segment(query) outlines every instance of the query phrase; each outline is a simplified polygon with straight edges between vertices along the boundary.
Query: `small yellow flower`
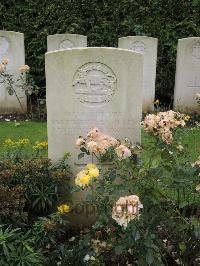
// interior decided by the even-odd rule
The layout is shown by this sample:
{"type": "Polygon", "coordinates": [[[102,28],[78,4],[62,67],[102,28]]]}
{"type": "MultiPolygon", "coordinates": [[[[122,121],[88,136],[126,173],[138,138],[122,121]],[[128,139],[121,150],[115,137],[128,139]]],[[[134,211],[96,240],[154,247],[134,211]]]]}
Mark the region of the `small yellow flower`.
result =
{"type": "Polygon", "coordinates": [[[192,118],[188,115],[186,115],[184,118],[185,121],[188,121],[192,118]]]}
{"type": "Polygon", "coordinates": [[[57,207],[59,213],[61,213],[61,214],[70,212],[70,206],[66,204],[63,204],[57,207]]]}
{"type": "Polygon", "coordinates": [[[24,145],[29,144],[29,139],[19,139],[18,143],[21,145],[24,145]]]}
{"type": "Polygon", "coordinates": [[[14,140],[13,142],[10,138],[8,140],[7,138],[4,142],[4,145],[7,146],[12,146],[14,144],[14,140]]]}
{"type": "Polygon", "coordinates": [[[44,142],[36,142],[34,146],[32,148],[36,150],[42,150],[47,149],[48,145],[48,142],[46,141],[42,141],[44,142]]]}
{"type": "Polygon", "coordinates": [[[155,102],[154,100],[154,104],[159,105],[160,102],[158,98],[155,102]]]}
{"type": "Polygon", "coordinates": [[[95,178],[99,176],[99,169],[97,168],[91,168],[93,169],[89,169],[88,172],[89,176],[95,178]]]}

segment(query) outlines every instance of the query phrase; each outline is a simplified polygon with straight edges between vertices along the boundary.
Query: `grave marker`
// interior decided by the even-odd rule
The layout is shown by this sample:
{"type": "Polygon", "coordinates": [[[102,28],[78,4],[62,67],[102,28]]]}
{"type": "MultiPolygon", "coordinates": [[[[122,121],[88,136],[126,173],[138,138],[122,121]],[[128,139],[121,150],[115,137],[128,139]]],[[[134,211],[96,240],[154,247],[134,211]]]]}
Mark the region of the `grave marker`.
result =
{"type": "MultiPolygon", "coordinates": [[[[69,163],[75,176],[87,163],[91,163],[92,158],[84,158],[78,160],[79,149],[75,149],[75,141],[80,135],[85,136],[92,128],[97,127],[104,133],[120,139],[129,138],[133,143],[140,142],[140,127],[142,112],[143,61],[143,55],[126,50],[113,48],[77,48],[59,51],[46,53],[46,71],[47,93],[47,113],[49,157],[55,162],[62,158],[67,150],[71,153],[69,163]]],[[[87,224],[90,219],[82,214],[78,219],[76,214],[74,223],[78,221],[87,224]]],[[[81,202],[84,197],[85,193],[81,193],[75,196],[74,202],[81,202]]]]}
{"type": "Polygon", "coordinates": [[[129,37],[125,37],[119,38],[118,42],[118,46],[119,48],[128,49],[137,52],[142,53],[144,56],[144,79],[143,100],[143,112],[152,111],[154,110],[155,88],[156,71],[157,53],[157,46],[158,40],[155,38],[143,36],[127,36],[129,37]]]}
{"type": "Polygon", "coordinates": [[[51,35],[47,36],[47,50],[49,51],[53,51],[57,50],[73,48],[80,47],[87,47],[87,37],[82,35],[74,34],[54,34],[56,35],[51,35]]]}
{"type": "MultiPolygon", "coordinates": [[[[24,40],[24,34],[16,32],[8,31],[0,31],[0,62],[1,64],[2,60],[6,58],[10,60],[7,66],[7,69],[10,74],[14,74],[14,78],[17,79],[19,75],[19,71],[18,70],[20,66],[25,64],[24,40]]],[[[6,88],[6,84],[2,83],[0,83],[0,114],[12,113],[19,112],[17,113],[22,113],[23,112],[19,103],[15,95],[9,95],[6,88]]],[[[23,106],[23,110],[26,111],[27,106],[27,102],[25,94],[22,90],[20,86],[19,85],[14,87],[22,105],[23,106]]]]}
{"type": "Polygon", "coordinates": [[[176,69],[175,90],[174,95],[174,108],[179,111],[187,113],[191,113],[196,112],[200,113],[200,108],[196,100],[196,94],[200,92],[200,37],[191,37],[189,38],[179,39],[178,42],[177,52],[176,69]]]}

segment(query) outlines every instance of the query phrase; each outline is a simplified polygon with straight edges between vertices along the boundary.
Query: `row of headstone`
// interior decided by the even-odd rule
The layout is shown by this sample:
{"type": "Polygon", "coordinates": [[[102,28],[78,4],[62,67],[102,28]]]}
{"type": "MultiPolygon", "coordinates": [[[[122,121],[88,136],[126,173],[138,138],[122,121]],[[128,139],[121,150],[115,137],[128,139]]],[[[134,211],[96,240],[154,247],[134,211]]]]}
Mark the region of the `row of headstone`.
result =
{"type": "MultiPolygon", "coordinates": [[[[175,86],[174,105],[174,109],[184,112],[190,112],[197,111],[198,107],[195,95],[200,92],[200,37],[190,38],[178,40],[176,79],[175,86]]],[[[142,107],[143,112],[153,111],[154,107],[155,91],[156,66],[157,56],[157,39],[143,36],[131,36],[127,37],[119,38],[118,45],[119,48],[128,49],[132,51],[138,52],[143,54],[144,58],[143,72],[144,78],[143,86],[142,107]]],[[[15,75],[17,75],[17,71],[20,65],[25,64],[24,47],[24,36],[22,33],[5,31],[0,31],[0,61],[5,58],[9,58],[8,70],[15,75]]],[[[47,36],[47,51],[53,51],[63,49],[82,47],[87,47],[87,37],[82,35],[72,34],[56,34],[47,36]]],[[[22,111],[18,101],[14,95],[10,96],[7,91],[4,84],[0,83],[0,113],[5,113],[20,112],[22,111]]],[[[26,98],[20,86],[15,88],[22,104],[25,111],[26,109],[26,98]]]]}

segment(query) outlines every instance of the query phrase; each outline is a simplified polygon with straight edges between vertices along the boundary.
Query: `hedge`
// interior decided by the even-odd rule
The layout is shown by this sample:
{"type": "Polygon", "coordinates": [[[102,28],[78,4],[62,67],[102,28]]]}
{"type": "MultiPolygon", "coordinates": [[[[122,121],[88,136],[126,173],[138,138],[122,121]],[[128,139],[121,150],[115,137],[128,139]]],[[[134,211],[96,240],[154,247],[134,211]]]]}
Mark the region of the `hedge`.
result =
{"type": "Polygon", "coordinates": [[[157,72],[156,87],[157,96],[167,103],[171,101],[173,94],[175,71],[176,49],[178,39],[192,36],[200,36],[200,0],[135,0],[42,0],[1,0],[0,5],[0,28],[4,30],[9,30],[23,32],[25,35],[26,59],[26,63],[30,65],[35,76],[37,84],[45,87],[44,56],[47,48],[46,41],[47,35],[58,33],[74,33],[88,35],[88,46],[112,46],[117,47],[118,37],[133,35],[143,35],[155,37],[159,39],[157,72]]]}

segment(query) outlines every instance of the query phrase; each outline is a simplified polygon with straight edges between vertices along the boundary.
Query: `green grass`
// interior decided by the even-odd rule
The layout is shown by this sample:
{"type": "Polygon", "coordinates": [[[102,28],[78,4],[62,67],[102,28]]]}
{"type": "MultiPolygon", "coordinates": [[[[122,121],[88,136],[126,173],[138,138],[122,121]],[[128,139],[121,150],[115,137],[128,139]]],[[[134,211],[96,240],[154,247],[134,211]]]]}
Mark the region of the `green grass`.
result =
{"type": "MultiPolygon", "coordinates": [[[[44,122],[35,122],[29,121],[27,122],[20,122],[20,126],[15,126],[15,122],[0,122],[0,147],[1,147],[4,140],[10,138],[14,140],[17,140],[21,138],[28,138],[33,145],[36,141],[40,141],[47,140],[47,124],[44,122]]],[[[192,159],[195,160],[200,154],[200,127],[195,127],[197,128],[190,128],[180,129],[183,133],[182,140],[181,139],[182,144],[184,144],[188,146],[188,152],[189,152],[192,159]]],[[[145,133],[143,131],[142,133],[142,143],[147,144],[147,142],[151,141],[151,137],[145,133]]]]}
{"type": "Polygon", "coordinates": [[[29,139],[31,143],[35,143],[36,141],[40,141],[47,140],[47,124],[44,122],[32,122],[30,121],[26,122],[20,122],[20,125],[16,127],[14,122],[0,122],[0,145],[6,139],[10,138],[14,140],[17,140],[21,138],[27,138],[29,139]]]}
{"type": "MultiPolygon", "coordinates": [[[[177,130],[178,135],[181,143],[184,147],[189,155],[188,158],[189,161],[193,161],[197,159],[200,154],[200,127],[193,127],[189,128],[189,127],[187,128],[182,128],[177,130]]],[[[144,132],[142,132],[142,143],[146,145],[147,147],[149,141],[150,143],[151,141],[151,145],[155,145],[152,143],[153,140],[151,136],[144,132]]],[[[148,158],[148,154],[144,156],[148,158]]]]}

